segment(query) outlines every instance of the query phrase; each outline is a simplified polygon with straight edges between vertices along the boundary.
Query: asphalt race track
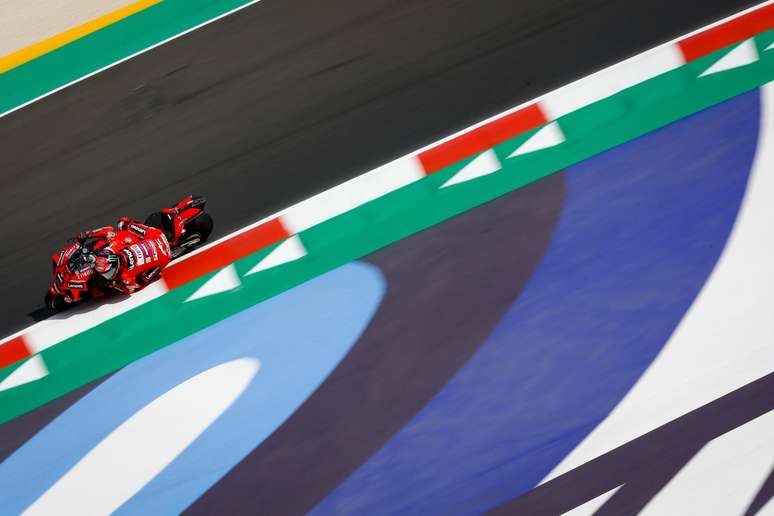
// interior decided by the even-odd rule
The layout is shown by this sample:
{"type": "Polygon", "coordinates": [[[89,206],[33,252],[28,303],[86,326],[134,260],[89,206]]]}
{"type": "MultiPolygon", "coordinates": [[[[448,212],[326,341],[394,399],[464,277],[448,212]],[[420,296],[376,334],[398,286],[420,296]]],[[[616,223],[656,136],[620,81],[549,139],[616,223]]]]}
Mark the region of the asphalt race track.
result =
{"type": "MultiPolygon", "coordinates": [[[[435,514],[768,514],[774,510],[774,347],[774,322],[765,308],[773,290],[774,100],[774,0],[708,29],[707,24],[754,4],[750,2],[656,2],[646,10],[630,1],[385,0],[324,2],[264,0],[0,118],[4,191],[1,272],[5,303],[0,328],[6,335],[48,315],[41,305],[52,250],[75,231],[110,223],[121,214],[140,217],[191,192],[206,195],[216,224],[217,244],[170,265],[160,280],[133,295],[72,310],[0,340],[0,514],[209,514],[216,513],[420,515],[435,514]],[[699,27],[700,33],[640,55],[440,144],[445,135],[699,27]],[[303,199],[302,203],[256,224],[244,226],[303,199]],[[379,167],[319,197],[313,194],[379,167]],[[396,159],[434,141],[431,149],[396,159]]],[[[244,0],[166,0],[0,76],[3,109],[123,56],[237,7],[244,0]]]]}
{"type": "MultiPolygon", "coordinates": [[[[119,508],[125,514],[184,511],[197,515],[259,507],[272,514],[477,514],[493,509],[505,514],[559,514],[610,493],[604,514],[632,514],[664,501],[685,509],[713,497],[670,486],[678,473],[694,471],[703,451],[743,432],[750,447],[770,442],[773,412],[770,375],[713,399],[709,388],[698,389],[698,396],[711,398],[659,427],[660,414],[646,417],[656,428],[536,487],[556,466],[592,440],[593,432],[615,420],[624,395],[645,383],[658,356],[669,355],[669,340],[697,302],[731,234],[745,195],[759,150],[759,120],[768,118],[760,90],[753,90],[631,141],[363,257],[210,326],[3,425],[0,474],[0,502],[12,514],[41,501],[38,508],[57,508],[50,484],[69,477],[71,496],[93,499],[94,482],[103,482],[106,491],[127,481],[120,468],[106,468],[96,477],[78,471],[88,450],[98,451],[140,408],[191,375],[253,356],[260,358],[264,370],[231,409],[119,508]],[[276,408],[326,360],[336,368],[284,419],[275,419],[276,408]],[[330,363],[330,355],[353,326],[361,328],[356,345],[330,363]],[[260,429],[273,420],[279,425],[270,433],[260,429]]],[[[734,365],[751,351],[745,341],[732,347],[697,337],[702,354],[678,362],[678,381],[659,382],[647,398],[666,399],[670,407],[696,387],[680,382],[695,371],[683,364],[698,362],[699,371],[714,370],[713,348],[731,373],[709,376],[714,384],[735,380],[734,365]]],[[[750,507],[750,515],[771,500],[770,469],[756,470],[738,442],[729,454],[744,478],[730,484],[743,493],[730,505],[750,507]]],[[[174,423],[153,421],[152,435],[138,433],[122,453],[132,455],[174,423]]],[[[207,310],[247,291],[246,287],[187,304],[189,310],[207,310]]],[[[91,362],[117,351],[102,335],[91,362]]],[[[726,472],[716,468],[697,476],[704,488],[726,472]]],[[[77,342],[66,353],[77,361],[77,342]]],[[[755,449],[767,461],[769,446],[755,449]]],[[[137,341],[129,334],[117,344],[137,341]]],[[[647,414],[647,400],[637,408],[647,414]]],[[[756,328],[749,314],[743,321],[756,328]]]]}
{"type": "Polygon", "coordinates": [[[0,236],[0,294],[3,300],[0,330],[5,335],[29,324],[48,283],[49,257],[59,243],[81,229],[103,225],[124,214],[140,218],[190,191],[208,196],[216,225],[214,238],[481,119],[662,42],[757,3],[738,0],[700,0],[637,2],[630,0],[461,1],[417,0],[395,2],[390,0],[320,2],[307,0],[264,0],[258,4],[0,119],[2,202],[0,236]]]}

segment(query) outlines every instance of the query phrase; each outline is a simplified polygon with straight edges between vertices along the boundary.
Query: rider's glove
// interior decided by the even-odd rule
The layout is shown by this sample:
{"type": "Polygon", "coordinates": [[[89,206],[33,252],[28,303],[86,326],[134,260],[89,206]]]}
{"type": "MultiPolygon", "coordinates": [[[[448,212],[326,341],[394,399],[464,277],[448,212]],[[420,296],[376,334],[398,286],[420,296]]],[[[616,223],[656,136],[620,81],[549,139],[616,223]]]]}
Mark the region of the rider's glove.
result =
{"type": "Polygon", "coordinates": [[[90,232],[80,232],[76,234],[75,239],[78,241],[83,241],[89,238],[90,236],[90,232]]]}

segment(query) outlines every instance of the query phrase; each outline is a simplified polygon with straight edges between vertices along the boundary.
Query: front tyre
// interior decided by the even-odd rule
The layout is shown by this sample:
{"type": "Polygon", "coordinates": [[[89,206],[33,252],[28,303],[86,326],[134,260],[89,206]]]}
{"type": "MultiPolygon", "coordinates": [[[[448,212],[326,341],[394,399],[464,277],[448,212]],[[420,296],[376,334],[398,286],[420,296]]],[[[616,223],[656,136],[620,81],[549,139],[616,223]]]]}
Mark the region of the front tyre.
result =
{"type": "Polygon", "coordinates": [[[54,311],[59,312],[65,309],[69,306],[65,301],[63,297],[54,295],[49,292],[47,292],[44,299],[44,303],[46,307],[54,311]]]}

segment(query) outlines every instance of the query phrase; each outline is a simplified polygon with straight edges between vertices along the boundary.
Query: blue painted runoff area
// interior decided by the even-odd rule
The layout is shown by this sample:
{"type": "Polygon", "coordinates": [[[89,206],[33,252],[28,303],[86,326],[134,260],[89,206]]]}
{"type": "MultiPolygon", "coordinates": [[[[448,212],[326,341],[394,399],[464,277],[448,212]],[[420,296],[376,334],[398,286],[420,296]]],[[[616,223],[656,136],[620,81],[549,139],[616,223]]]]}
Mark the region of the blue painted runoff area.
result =
{"type": "MultiPolygon", "coordinates": [[[[743,197],[756,149],[760,109],[758,91],[753,91],[607,152],[565,171],[567,195],[558,227],[544,259],[522,293],[481,348],[433,400],[367,462],[315,508],[313,514],[479,514],[528,491],[537,484],[607,416],[656,357],[708,278],[727,240],[743,197]]],[[[482,256],[498,251],[482,249],[482,256]]]]}
{"type": "Polygon", "coordinates": [[[152,401],[188,379],[220,364],[243,357],[254,357],[262,363],[259,372],[240,397],[207,429],[155,478],[118,510],[118,514],[166,515],[181,512],[200,496],[281,425],[325,379],[353,346],[377,310],[385,291],[385,280],[377,267],[355,261],[240,313],[140,360],[118,372],[67,410],[0,465],[0,513],[20,514],[112,431],[152,401]]]}

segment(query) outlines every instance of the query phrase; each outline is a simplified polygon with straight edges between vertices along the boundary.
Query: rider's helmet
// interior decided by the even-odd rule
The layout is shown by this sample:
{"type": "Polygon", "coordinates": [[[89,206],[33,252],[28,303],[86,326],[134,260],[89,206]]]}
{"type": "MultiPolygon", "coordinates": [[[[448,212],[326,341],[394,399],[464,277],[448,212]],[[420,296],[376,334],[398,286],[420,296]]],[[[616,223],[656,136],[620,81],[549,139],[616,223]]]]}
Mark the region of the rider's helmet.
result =
{"type": "Polygon", "coordinates": [[[119,269],[120,263],[119,256],[109,249],[101,249],[95,254],[94,270],[107,280],[111,280],[114,279],[119,269]]]}

